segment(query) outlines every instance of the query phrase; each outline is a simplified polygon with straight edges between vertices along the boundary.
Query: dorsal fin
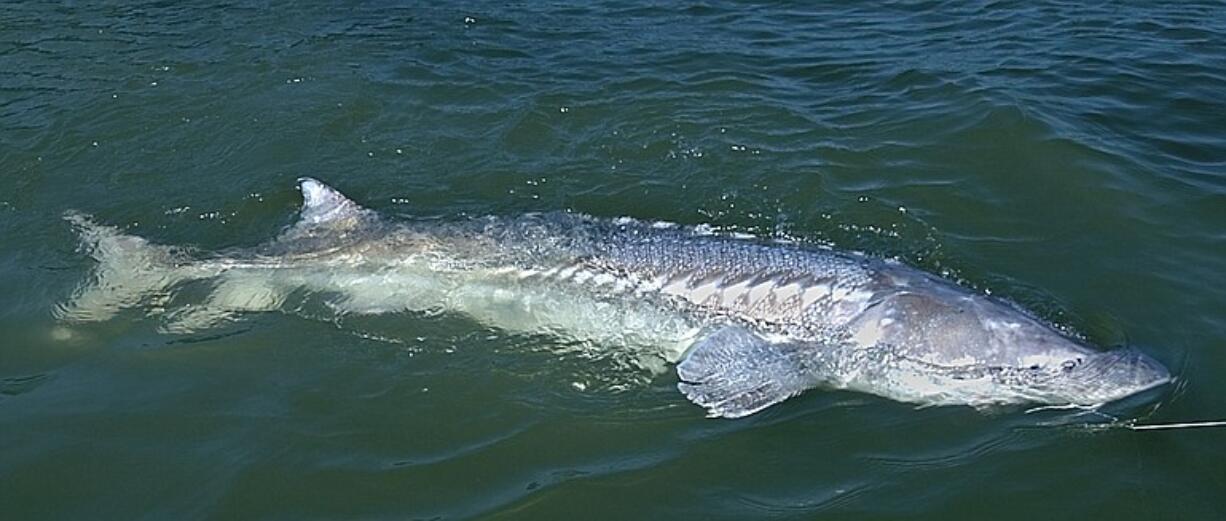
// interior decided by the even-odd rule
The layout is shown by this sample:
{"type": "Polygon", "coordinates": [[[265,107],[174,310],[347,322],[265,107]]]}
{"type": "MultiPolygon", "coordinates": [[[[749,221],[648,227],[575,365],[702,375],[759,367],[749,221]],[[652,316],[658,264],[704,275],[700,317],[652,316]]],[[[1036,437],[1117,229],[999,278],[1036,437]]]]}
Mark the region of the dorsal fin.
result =
{"type": "Polygon", "coordinates": [[[298,178],[299,187],[303,196],[303,204],[301,210],[301,216],[298,226],[317,226],[333,222],[344,222],[373,215],[371,211],[362,207],[331,187],[315,179],[308,177],[298,178]]]}

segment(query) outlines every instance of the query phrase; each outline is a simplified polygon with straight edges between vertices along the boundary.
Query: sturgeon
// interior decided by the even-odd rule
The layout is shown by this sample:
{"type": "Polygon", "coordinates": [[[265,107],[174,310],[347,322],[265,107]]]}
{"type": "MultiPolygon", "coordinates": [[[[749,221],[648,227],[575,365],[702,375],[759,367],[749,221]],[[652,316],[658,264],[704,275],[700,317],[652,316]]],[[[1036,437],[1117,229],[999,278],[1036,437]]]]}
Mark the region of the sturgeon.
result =
{"type": "Polygon", "coordinates": [[[1009,302],[967,290],[951,282],[899,262],[848,252],[724,236],[693,227],[560,213],[423,222],[386,219],[313,178],[299,179],[303,202],[299,219],[272,241],[254,248],[202,253],[149,242],[75,212],[65,215],[80,233],[84,251],[97,262],[92,274],[56,311],[67,322],[103,321],[130,307],[160,316],[163,331],[180,334],[203,330],[254,312],[294,312],[291,295],[315,295],[338,314],[445,312],[459,314],[510,333],[542,333],[674,363],[680,393],[714,417],[736,418],[750,415],[812,388],[847,389],[918,404],[984,406],[1023,403],[1093,407],[1168,383],[1172,376],[1159,362],[1134,349],[1099,350],[1062,333],[1009,302]],[[192,298],[174,290],[191,284],[208,289],[192,298]]]}

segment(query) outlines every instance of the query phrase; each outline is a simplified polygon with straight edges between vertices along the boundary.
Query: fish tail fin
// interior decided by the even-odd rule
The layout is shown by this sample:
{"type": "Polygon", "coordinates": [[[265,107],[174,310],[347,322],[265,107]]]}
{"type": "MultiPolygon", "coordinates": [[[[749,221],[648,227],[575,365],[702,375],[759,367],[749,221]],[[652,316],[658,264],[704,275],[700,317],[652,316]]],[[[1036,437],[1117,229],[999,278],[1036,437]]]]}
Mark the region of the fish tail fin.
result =
{"type": "Polygon", "coordinates": [[[88,279],[81,283],[70,298],[56,307],[55,314],[59,319],[74,322],[99,321],[109,319],[122,309],[133,307],[151,299],[182,278],[173,261],[173,256],[169,248],[151,243],[140,237],[125,234],[116,228],[98,224],[85,214],[70,211],[63,216],[77,231],[81,240],[81,250],[96,261],[96,265],[88,279]]]}

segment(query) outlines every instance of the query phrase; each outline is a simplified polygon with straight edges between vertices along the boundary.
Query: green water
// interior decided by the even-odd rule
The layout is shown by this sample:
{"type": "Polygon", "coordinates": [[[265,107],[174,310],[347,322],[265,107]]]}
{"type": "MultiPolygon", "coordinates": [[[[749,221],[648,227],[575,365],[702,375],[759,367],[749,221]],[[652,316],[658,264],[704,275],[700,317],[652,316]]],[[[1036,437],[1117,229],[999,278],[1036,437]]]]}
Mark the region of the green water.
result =
{"type": "Polygon", "coordinates": [[[1063,2],[912,2],[859,8],[719,2],[686,5],[609,2],[583,7],[482,3],[437,7],[385,3],[308,7],[237,1],[225,6],[6,2],[0,9],[0,517],[6,519],[464,519],[1221,519],[1226,516],[1226,429],[1150,431],[1086,427],[1104,419],[950,407],[921,409],[862,394],[814,391],[744,420],[710,420],[678,394],[671,374],[630,385],[610,360],[553,354],[538,338],[515,337],[455,316],[359,317],[343,324],[278,314],[255,315],[205,334],[168,335],[137,311],[96,324],[63,329],[51,313],[90,272],[62,212],[77,209],[156,241],[208,250],[258,244],[292,221],[298,203],[296,176],[317,176],[387,215],[427,218],[558,210],[695,224],[894,257],[1016,302],[1101,346],[1132,345],[1171,366],[1180,382],[1122,414],[1149,423],[1226,418],[1226,7],[1219,3],[1083,7],[1063,2]]]}

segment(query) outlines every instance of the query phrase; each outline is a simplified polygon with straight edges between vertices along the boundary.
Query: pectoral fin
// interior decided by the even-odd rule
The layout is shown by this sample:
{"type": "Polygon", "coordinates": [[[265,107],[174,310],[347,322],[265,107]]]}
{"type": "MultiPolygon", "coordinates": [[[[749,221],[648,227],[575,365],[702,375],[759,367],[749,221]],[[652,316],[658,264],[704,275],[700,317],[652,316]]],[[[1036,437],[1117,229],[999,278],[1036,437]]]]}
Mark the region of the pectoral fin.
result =
{"type": "Polygon", "coordinates": [[[729,326],[716,331],[693,346],[677,366],[677,373],[681,380],[677,387],[692,402],[705,408],[711,417],[738,418],[752,414],[800,393],[816,384],[817,380],[808,368],[812,366],[804,357],[815,354],[802,345],[787,343],[772,343],[741,327],[729,326]]]}

